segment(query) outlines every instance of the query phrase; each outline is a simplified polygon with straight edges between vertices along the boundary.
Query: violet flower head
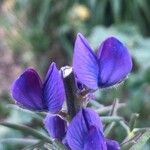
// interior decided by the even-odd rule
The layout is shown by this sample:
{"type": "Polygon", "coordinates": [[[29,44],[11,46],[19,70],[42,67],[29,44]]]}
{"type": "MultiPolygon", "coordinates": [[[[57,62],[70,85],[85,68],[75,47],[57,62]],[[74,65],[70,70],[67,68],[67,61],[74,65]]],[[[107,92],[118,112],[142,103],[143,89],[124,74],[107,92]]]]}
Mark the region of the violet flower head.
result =
{"type": "Polygon", "coordinates": [[[28,69],[16,80],[14,82],[11,89],[12,97],[16,100],[17,104],[24,108],[31,110],[38,111],[49,111],[53,113],[54,113],[58,112],[61,108],[63,104],[65,97],[65,93],[62,78],[61,80],[61,75],[60,75],[58,70],[56,67],[55,63],[52,63],[50,66],[44,82],[43,84],[37,72],[33,69],[28,69]]]}
{"type": "Polygon", "coordinates": [[[95,54],[87,41],[80,32],[77,36],[75,43],[74,49],[73,64],[73,69],[78,79],[85,85],[90,89],[96,90],[98,88],[102,88],[109,87],[121,82],[128,74],[131,71],[132,67],[132,60],[127,48],[117,39],[114,37],[110,37],[104,41],[102,43],[98,49],[96,54],[95,54]]]}
{"type": "Polygon", "coordinates": [[[120,148],[120,147],[117,141],[114,141],[106,139],[104,136],[102,123],[99,116],[93,110],[89,108],[85,108],[80,110],[73,119],[68,127],[67,133],[66,136],[67,143],[71,150],[119,150],[120,148]]]}
{"type": "Polygon", "coordinates": [[[67,127],[67,122],[59,116],[58,115],[54,115],[48,114],[44,120],[44,123],[45,127],[47,130],[50,136],[55,139],[59,139],[61,142],[64,137],[66,133],[67,127]]]}

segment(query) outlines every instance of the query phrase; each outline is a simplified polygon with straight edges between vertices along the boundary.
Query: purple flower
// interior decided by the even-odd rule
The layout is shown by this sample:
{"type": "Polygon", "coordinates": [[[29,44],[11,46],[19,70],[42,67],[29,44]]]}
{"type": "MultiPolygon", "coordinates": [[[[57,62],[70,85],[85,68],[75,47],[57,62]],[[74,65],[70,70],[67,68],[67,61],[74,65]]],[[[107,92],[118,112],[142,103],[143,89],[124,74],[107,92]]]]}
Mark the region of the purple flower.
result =
{"type": "Polygon", "coordinates": [[[28,69],[15,81],[14,82],[11,89],[12,95],[12,97],[16,100],[17,104],[23,107],[31,110],[40,111],[49,111],[53,113],[59,112],[63,104],[65,98],[65,94],[64,89],[63,82],[60,75],[58,70],[56,67],[55,63],[52,63],[50,66],[44,82],[43,84],[37,72],[33,69],[28,69]]]}
{"type": "Polygon", "coordinates": [[[61,140],[61,142],[64,137],[66,133],[67,127],[67,122],[60,117],[61,116],[48,114],[44,120],[44,123],[45,127],[47,130],[49,134],[52,138],[61,140]]]}
{"type": "Polygon", "coordinates": [[[119,143],[116,141],[108,139],[106,139],[107,149],[108,150],[119,150],[120,148],[119,143]]]}
{"type": "Polygon", "coordinates": [[[89,45],[87,41],[80,32],[77,36],[75,43],[73,61],[73,69],[77,77],[80,81],[81,82],[89,88],[92,89],[103,88],[115,85],[116,83],[120,83],[128,74],[131,71],[132,67],[132,60],[130,54],[129,54],[127,49],[120,41],[113,37],[111,37],[107,39],[102,43],[98,49],[97,53],[95,55],[92,49],[89,45]]]}
{"type": "Polygon", "coordinates": [[[118,142],[106,139],[104,136],[102,123],[99,116],[91,109],[87,108],[83,109],[81,109],[73,119],[70,124],[67,131],[66,137],[67,143],[71,149],[72,150],[119,150],[120,148],[118,142]]]}

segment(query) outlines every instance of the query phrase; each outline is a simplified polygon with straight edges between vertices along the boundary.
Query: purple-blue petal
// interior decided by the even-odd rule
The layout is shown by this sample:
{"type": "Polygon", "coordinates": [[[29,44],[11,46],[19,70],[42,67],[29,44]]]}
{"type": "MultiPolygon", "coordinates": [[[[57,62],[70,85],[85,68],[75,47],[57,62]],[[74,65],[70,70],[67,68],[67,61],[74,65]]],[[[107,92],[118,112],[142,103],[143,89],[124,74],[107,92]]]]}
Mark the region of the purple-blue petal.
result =
{"type": "Polygon", "coordinates": [[[78,112],[71,122],[68,128],[67,134],[66,135],[66,139],[69,146],[72,150],[82,150],[84,149],[85,137],[87,137],[89,130],[90,132],[90,127],[93,126],[97,127],[99,131],[103,134],[103,130],[102,123],[97,113],[92,110],[93,109],[87,108],[85,109],[83,109],[78,112]]]}
{"type": "Polygon", "coordinates": [[[46,77],[43,87],[43,98],[46,103],[47,106],[49,111],[53,113],[55,113],[61,110],[65,97],[65,93],[64,88],[63,81],[61,77],[61,75],[56,67],[55,63],[52,63],[50,66],[47,74],[46,77]]]}
{"type": "Polygon", "coordinates": [[[107,150],[120,150],[120,146],[118,142],[114,140],[112,140],[106,139],[107,150]]]}
{"type": "Polygon", "coordinates": [[[44,123],[45,127],[47,130],[49,134],[52,138],[62,140],[64,137],[66,133],[67,127],[67,122],[59,116],[58,115],[54,115],[48,114],[44,120],[44,123]]]}
{"type": "Polygon", "coordinates": [[[67,148],[67,150],[71,150],[71,149],[68,144],[66,139],[65,137],[62,141],[62,142],[67,148]]]}
{"type": "Polygon", "coordinates": [[[84,150],[107,150],[106,143],[104,136],[101,132],[101,131],[98,130],[95,126],[91,126],[87,134],[87,137],[85,137],[86,139],[84,145],[84,150]]]}
{"type": "Polygon", "coordinates": [[[86,109],[82,109],[82,114],[84,119],[86,123],[86,125],[93,126],[99,127],[98,128],[102,133],[103,131],[103,127],[102,122],[99,116],[93,109],[89,108],[84,108],[86,109]]]}
{"type": "Polygon", "coordinates": [[[132,68],[132,60],[127,48],[117,39],[113,37],[110,37],[103,42],[100,47],[97,54],[99,65],[100,72],[99,77],[99,87],[108,87],[120,82],[126,77],[131,70],[132,68]]]}
{"type": "Polygon", "coordinates": [[[92,49],[89,45],[87,41],[83,36],[82,34],[78,33],[76,39],[74,48],[73,63],[73,70],[75,73],[80,82],[85,85],[89,88],[94,90],[98,88],[98,66],[97,59],[92,49]]]}
{"type": "Polygon", "coordinates": [[[27,69],[17,80],[15,80],[13,84],[11,89],[12,97],[16,100],[17,104],[21,106],[22,107],[32,110],[39,111],[41,111],[45,109],[45,107],[42,100],[42,85],[41,80],[38,74],[35,70],[31,69],[27,69]]]}

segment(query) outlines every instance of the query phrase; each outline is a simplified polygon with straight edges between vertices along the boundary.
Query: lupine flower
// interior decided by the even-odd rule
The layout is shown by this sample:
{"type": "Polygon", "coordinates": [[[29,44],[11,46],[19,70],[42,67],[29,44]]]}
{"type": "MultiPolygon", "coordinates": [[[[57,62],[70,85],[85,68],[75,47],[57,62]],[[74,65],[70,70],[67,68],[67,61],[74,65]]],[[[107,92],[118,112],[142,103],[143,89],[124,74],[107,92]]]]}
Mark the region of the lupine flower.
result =
{"type": "Polygon", "coordinates": [[[87,41],[80,32],[77,36],[75,43],[74,49],[73,64],[73,69],[76,75],[80,82],[81,82],[85,85],[90,89],[97,90],[95,89],[100,88],[109,87],[121,82],[128,74],[131,71],[132,67],[132,60],[130,55],[127,49],[119,40],[114,37],[110,37],[104,41],[103,42],[98,49],[96,54],[95,54],[87,41]]]}
{"type": "Polygon", "coordinates": [[[72,150],[119,150],[120,148],[120,147],[117,141],[111,140],[106,139],[104,136],[102,123],[99,116],[93,110],[89,108],[85,108],[80,110],[73,119],[68,127],[67,133],[66,136],[67,143],[71,149],[72,150]]]}
{"type": "Polygon", "coordinates": [[[61,142],[64,137],[66,133],[67,127],[67,122],[59,116],[58,115],[54,115],[48,114],[44,120],[44,123],[45,127],[47,130],[49,134],[52,138],[61,140],[61,142]]]}
{"type": "Polygon", "coordinates": [[[107,150],[116,150],[120,149],[119,143],[117,141],[106,139],[107,150]]]}
{"type": "Polygon", "coordinates": [[[58,112],[61,108],[63,104],[65,96],[64,88],[63,86],[63,82],[61,78],[60,74],[57,68],[56,67],[55,63],[52,63],[50,66],[45,79],[44,83],[43,84],[37,72],[33,69],[28,69],[13,83],[11,91],[12,92],[12,96],[16,101],[18,105],[27,109],[38,111],[49,111],[53,113],[54,113],[58,112]]]}

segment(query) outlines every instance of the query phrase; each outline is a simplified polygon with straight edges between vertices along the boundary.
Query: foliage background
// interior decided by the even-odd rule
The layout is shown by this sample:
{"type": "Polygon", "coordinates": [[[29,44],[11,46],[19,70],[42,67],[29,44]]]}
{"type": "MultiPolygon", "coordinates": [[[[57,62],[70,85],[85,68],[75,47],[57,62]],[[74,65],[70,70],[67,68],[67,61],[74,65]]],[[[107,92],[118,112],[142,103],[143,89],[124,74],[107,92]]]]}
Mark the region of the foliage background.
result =
{"type": "MultiPolygon", "coordinates": [[[[40,128],[43,125],[33,118],[31,114],[22,112],[12,106],[13,102],[10,93],[10,86],[15,78],[26,68],[31,66],[37,69],[43,77],[50,63],[53,61],[57,62],[59,68],[65,65],[71,64],[74,40],[78,32],[83,33],[89,40],[92,46],[96,49],[101,42],[108,36],[115,36],[127,45],[133,58],[134,64],[132,72],[124,83],[114,88],[98,91],[96,94],[97,99],[101,104],[110,105],[116,97],[121,102],[127,102],[127,107],[121,110],[120,114],[125,117],[128,122],[132,113],[139,113],[140,115],[136,123],[136,127],[150,127],[150,45],[150,0],[67,0],[0,0],[0,121],[6,120],[12,122],[26,124],[39,130],[44,130],[40,128]]],[[[1,139],[13,137],[22,137],[27,138],[28,136],[18,131],[9,129],[4,127],[0,127],[0,145],[0,149],[20,149],[23,145],[23,143],[9,143],[1,142],[1,139]]],[[[118,127],[116,127],[112,135],[121,142],[123,135],[123,131],[118,127]]],[[[149,149],[148,144],[145,148],[149,149]]]]}

